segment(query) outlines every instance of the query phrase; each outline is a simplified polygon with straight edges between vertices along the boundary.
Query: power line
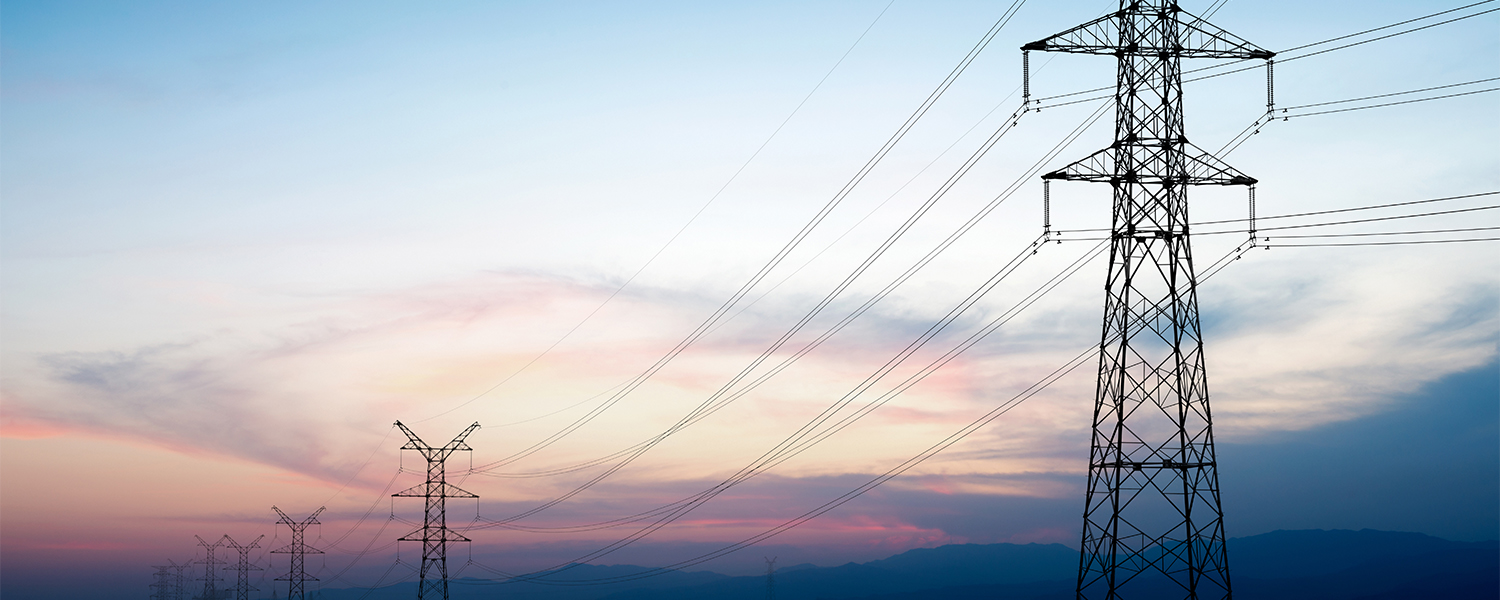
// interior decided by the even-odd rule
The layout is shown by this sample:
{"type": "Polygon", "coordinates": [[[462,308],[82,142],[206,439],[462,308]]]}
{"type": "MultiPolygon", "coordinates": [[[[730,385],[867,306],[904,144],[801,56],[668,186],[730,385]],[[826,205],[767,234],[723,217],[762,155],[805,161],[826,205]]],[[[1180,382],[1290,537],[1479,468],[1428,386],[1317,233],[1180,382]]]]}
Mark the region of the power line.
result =
{"type": "MultiPolygon", "coordinates": [[[[966,312],[1025,262],[1028,257],[1035,256],[1040,240],[1027,247],[925,332],[839,400],[785,440],[731,477],[713,488],[668,505],[629,517],[591,525],[560,528],[529,528],[491,520],[494,525],[526,531],[583,531],[617,526],[642,520],[661,513],[699,504],[751,477],[798,454],[847,426],[884,402],[873,403],[860,411],[852,419],[848,417],[836,424],[836,428],[814,435],[812,441],[806,441],[807,437],[851,402],[863,394],[882,378],[908,359],[966,312]]],[[[1004,314],[1013,316],[1058,283],[1059,278],[1055,277],[1004,314]]]]}
{"type": "Polygon", "coordinates": [[[1500,76],[1484,79],[1411,90],[1340,100],[1278,108],[1283,112],[1306,108],[1345,103],[1389,97],[1463,86],[1492,81],[1500,80],[1500,76]]]}
{"type": "Polygon", "coordinates": [[[888,11],[896,0],[890,0],[858,37],[791,112],[731,176],[693,215],[689,220],[634,273],[602,302],[549,347],[501,381],[473,398],[448,410],[416,422],[421,423],[450,413],[477,400],[499,388],[549,353],[591,319],[642,273],[695,222],[708,207],[712,205],[783,129],[837,69],[888,11]]]}
{"type": "Polygon", "coordinates": [[[1295,244],[1269,244],[1262,246],[1268,248],[1324,247],[1386,246],[1403,245],[1415,245],[1457,243],[1500,241],[1500,236],[1490,238],[1431,240],[1398,241],[1384,242],[1327,243],[1295,244]]]}
{"type": "Polygon", "coordinates": [[[1299,235],[1285,235],[1271,236],[1277,239],[1359,237],[1371,237],[1401,235],[1423,235],[1445,233],[1454,233],[1497,230],[1500,226],[1491,226],[1489,227],[1482,227],[1447,229],[1410,231],[1333,234],[1299,235]]]}
{"type": "MultiPolygon", "coordinates": [[[[622,468],[666,438],[697,421],[695,417],[710,407],[752,373],[782,346],[787,343],[861,276],[951,189],[1014,125],[1002,126],[922,205],[850,274],[831,291],[811,310],[746,367],[692,411],[667,430],[640,446],[629,456],[588,482],[561,496],[506,520],[511,521],[521,519],[551,507],[587,489],[622,468]]],[[[756,385],[798,360],[857,317],[916,272],[909,269],[903,278],[892,284],[832,329],[751,385],[756,385]]]]}
{"type": "MultiPolygon", "coordinates": [[[[1276,62],[1282,63],[1354,47],[1472,18],[1500,10],[1491,9],[1374,38],[1306,54],[1280,59],[1276,62]]],[[[1483,1],[1359,32],[1310,43],[1280,51],[1281,54],[1325,44],[1432,18],[1496,1],[1496,0],[1483,1]]],[[[1106,86],[1040,98],[1033,102],[1039,103],[1056,99],[1106,91],[1114,88],[1106,86]]],[[[1193,78],[1183,79],[1184,83],[1203,80],[1259,68],[1259,64],[1193,78]]],[[[1182,71],[1185,74],[1227,68],[1245,61],[1243,60],[1182,71]]],[[[1035,110],[1052,108],[1107,98],[1107,95],[1036,107],[1035,110]]]]}
{"type": "Polygon", "coordinates": [[[727,301],[671,350],[604,403],[560,431],[526,449],[491,464],[502,465],[519,460],[551,445],[589,422],[632,392],[703,336],[795,249],[827,215],[847,197],[890,152],[945,93],[988,45],[1025,1],[1017,0],[1002,16],[918,108],[865,164],[805,226],[769,261],[727,301]]]}
{"type": "Polygon", "coordinates": [[[1283,120],[1292,118],[1339,113],[1393,106],[1417,103],[1472,95],[1491,92],[1500,91],[1500,87],[1473,91],[1450,94],[1432,97],[1364,106],[1296,114],[1291,114],[1280,116],[1283,120]]]}
{"type": "MultiPolygon", "coordinates": [[[[1500,208],[1500,205],[1490,205],[1486,206],[1405,215],[1401,215],[1342,221],[1307,224],[1288,225],[1268,227],[1260,227],[1258,231],[1266,231],[1294,229],[1375,222],[1432,216],[1466,213],[1500,208]]],[[[1194,235],[1210,235],[1230,232],[1205,232],[1194,235]]]]}
{"type": "MultiPolygon", "coordinates": [[[[568,564],[574,564],[600,557],[643,537],[682,517],[691,510],[750,477],[789,460],[802,452],[842,430],[916,384],[976,343],[996,330],[1079,270],[1091,259],[1099,255],[1103,248],[1102,243],[1076,261],[1009,310],[994,318],[982,329],[892,389],[834,425],[807,439],[808,432],[799,431],[780,446],[712,489],[694,498],[691,504],[676,509],[674,513],[615,543],[590,555],[573,560],[568,564]]],[[[863,383],[845,397],[851,401],[870,386],[863,383]]]]}
{"type": "MultiPolygon", "coordinates": [[[[975,226],[1018,190],[1021,185],[1033,174],[1039,171],[1046,162],[1051,160],[1075,141],[1105,113],[1102,104],[1094,113],[1085,119],[1040,159],[1028,168],[1024,174],[971,217],[956,231],[950,235],[887,287],[886,292],[894,286],[904,281],[939,255],[975,226]]],[[[653,438],[627,449],[616,453],[610,457],[620,456],[651,442],[657,438],[653,438]]],[[[579,468],[599,464],[604,461],[597,459],[585,464],[564,468],[570,472],[579,468]]],[[[476,468],[475,471],[488,470],[493,464],[476,468]]],[[[556,470],[537,474],[556,473],[556,470]]],[[[884,296],[877,295],[874,299],[884,296]]]]}
{"type": "MultiPolygon", "coordinates": [[[[1468,194],[1366,206],[1266,216],[1258,216],[1257,221],[1343,213],[1431,203],[1497,195],[1500,191],[1488,191],[1468,194]]],[[[1189,223],[1194,227],[1209,225],[1244,222],[1246,219],[1226,219],[1189,223]]],[[[1083,229],[1054,230],[1057,234],[1068,233],[1103,232],[1109,229],[1093,228],[1083,229]]],[[[1408,218],[1446,214],[1450,214],[1454,211],[1435,212],[1396,216],[1391,218],[1408,218]]],[[[1243,229],[1223,232],[1195,232],[1194,235],[1203,235],[1244,231],[1243,229]]],[[[1460,209],[1466,211],[1475,209],[1460,209]]],[[[1072,241],[1078,241],[1075,237],[1072,241]]]]}
{"type": "MultiPolygon", "coordinates": [[[[528,581],[553,585],[592,585],[640,579],[692,566],[738,550],[800,525],[845,503],[941,452],[1046,388],[1084,363],[1098,349],[1095,344],[1019,394],[927,450],[865,484],[779,526],[740,542],[688,560],[630,575],[583,581],[548,581],[535,579],[535,575],[556,572],[550,569],[527,575],[513,575],[473,562],[476,567],[509,578],[505,581],[467,579],[460,582],[469,585],[491,585],[528,581]]],[[[941,357],[926,369],[911,377],[887,395],[894,395],[903,392],[992,333],[1002,321],[998,319],[941,357]]],[[[1223,267],[1218,267],[1200,280],[1205,282],[1223,267]]],[[[1225,264],[1229,254],[1213,264],[1225,264]]],[[[1088,257],[1098,256],[1091,252],[1088,257]]],[[[1230,253],[1238,252],[1240,247],[1230,253]]]]}

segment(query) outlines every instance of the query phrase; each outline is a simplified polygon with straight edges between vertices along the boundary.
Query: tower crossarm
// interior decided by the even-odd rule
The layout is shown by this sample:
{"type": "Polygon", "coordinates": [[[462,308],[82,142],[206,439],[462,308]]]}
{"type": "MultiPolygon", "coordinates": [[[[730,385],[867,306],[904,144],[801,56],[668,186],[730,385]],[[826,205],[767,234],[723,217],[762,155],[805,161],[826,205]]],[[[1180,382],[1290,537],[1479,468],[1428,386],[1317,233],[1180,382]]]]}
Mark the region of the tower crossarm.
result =
{"type": "Polygon", "coordinates": [[[472,540],[455,531],[448,529],[428,528],[424,527],[415,530],[408,534],[398,539],[398,541],[445,542],[471,542],[472,540]]]}
{"type": "Polygon", "coordinates": [[[392,497],[413,497],[434,498],[438,497],[449,498],[478,498],[478,496],[472,493],[445,482],[425,482],[392,495],[392,497]]]}
{"type": "Polygon", "coordinates": [[[393,424],[400,429],[408,438],[409,442],[400,449],[407,450],[417,450],[429,461],[440,462],[444,460],[455,451],[469,451],[473,449],[463,441],[472,433],[480,427],[478,421],[472,424],[443,447],[431,447],[399,420],[393,424]]]}
{"type": "Polygon", "coordinates": [[[1258,180],[1245,174],[1184,139],[1180,138],[1175,140],[1134,144],[1138,151],[1130,154],[1134,159],[1133,168],[1119,169],[1116,164],[1120,155],[1118,151],[1122,145],[1117,143],[1055,171],[1043,175],[1041,179],[1114,183],[1140,183],[1196,185],[1255,185],[1258,180]]]}
{"type": "Polygon", "coordinates": [[[400,449],[408,449],[417,450],[425,452],[431,449],[424,441],[406,426],[398,420],[393,424],[397,427],[408,437],[409,442],[400,449]]]}
{"type": "Polygon", "coordinates": [[[276,506],[271,507],[281,518],[277,523],[285,524],[291,527],[295,530],[301,530],[312,524],[320,524],[316,517],[327,508],[322,506],[306,519],[300,522],[294,520],[276,506]]]}
{"type": "Polygon", "coordinates": [[[1043,39],[1023,45],[1021,50],[1027,50],[1119,56],[1132,55],[1185,58],[1270,59],[1274,54],[1183,10],[1174,2],[1158,7],[1154,3],[1132,2],[1126,8],[1043,39]]]}

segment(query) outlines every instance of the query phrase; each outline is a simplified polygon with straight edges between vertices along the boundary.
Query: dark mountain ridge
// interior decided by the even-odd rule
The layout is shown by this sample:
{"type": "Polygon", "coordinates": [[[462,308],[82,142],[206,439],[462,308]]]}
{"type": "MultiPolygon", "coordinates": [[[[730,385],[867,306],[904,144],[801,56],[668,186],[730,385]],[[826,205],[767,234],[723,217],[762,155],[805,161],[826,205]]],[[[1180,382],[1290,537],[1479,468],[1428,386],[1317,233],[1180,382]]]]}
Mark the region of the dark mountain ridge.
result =
{"type": "MultiPolygon", "coordinates": [[[[1229,540],[1229,553],[1236,596],[1242,600],[1392,600],[1400,598],[1500,599],[1500,542],[1455,542],[1421,534],[1367,530],[1280,531],[1229,540]]],[[[961,544],[911,550],[885,559],[827,567],[798,565],[776,572],[775,595],[779,600],[856,600],[987,599],[1046,600],[1071,598],[1079,552],[1060,544],[961,544]]],[[[704,598],[758,600],[768,597],[765,576],[733,577],[710,572],[674,572],[629,582],[580,586],[485,582],[471,579],[452,582],[453,598],[501,598],[527,600],[680,600],[704,598]]],[[[553,576],[558,583],[631,575],[648,569],[629,565],[577,565],[553,576]]],[[[379,600],[415,597],[413,582],[376,589],[323,590],[321,597],[330,600],[364,598],[379,600]]]]}

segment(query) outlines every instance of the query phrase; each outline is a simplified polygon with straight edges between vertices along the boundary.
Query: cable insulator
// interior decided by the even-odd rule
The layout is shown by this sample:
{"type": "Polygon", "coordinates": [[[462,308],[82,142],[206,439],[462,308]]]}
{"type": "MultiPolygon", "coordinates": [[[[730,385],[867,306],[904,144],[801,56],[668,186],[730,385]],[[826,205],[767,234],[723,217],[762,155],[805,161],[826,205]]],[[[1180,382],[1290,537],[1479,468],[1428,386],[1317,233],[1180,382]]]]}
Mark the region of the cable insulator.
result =
{"type": "Polygon", "coordinates": [[[1256,218],[1256,198],[1255,193],[1256,189],[1253,185],[1248,187],[1248,204],[1249,226],[1248,230],[1251,243],[1254,245],[1257,231],[1256,218]]]}
{"type": "Polygon", "coordinates": [[[1274,96],[1274,59],[1267,59],[1266,65],[1267,69],[1267,114],[1273,114],[1275,109],[1274,96]]]}
{"type": "Polygon", "coordinates": [[[1043,184],[1044,189],[1043,200],[1044,235],[1050,233],[1050,180],[1044,179],[1043,184]]]}
{"type": "Polygon", "coordinates": [[[1030,102],[1029,77],[1029,51],[1023,49],[1023,106],[1029,106],[1030,102]]]}

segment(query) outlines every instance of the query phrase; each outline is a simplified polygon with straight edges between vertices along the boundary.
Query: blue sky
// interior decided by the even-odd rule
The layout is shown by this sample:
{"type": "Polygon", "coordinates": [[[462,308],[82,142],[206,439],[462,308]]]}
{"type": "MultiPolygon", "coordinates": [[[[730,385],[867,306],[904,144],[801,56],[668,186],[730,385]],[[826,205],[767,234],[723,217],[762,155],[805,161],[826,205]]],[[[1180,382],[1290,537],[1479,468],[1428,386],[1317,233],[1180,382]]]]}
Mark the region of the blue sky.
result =
{"type": "MultiPolygon", "coordinates": [[[[301,513],[327,503],[330,530],[350,527],[399,467],[397,418],[436,440],[477,420],[475,463],[494,461],[548,436],[672,347],[756,270],[849,179],[1001,14],[1009,2],[871,2],[312,4],[7,2],[0,12],[0,443],[4,446],[3,551],[88,559],[147,577],[139,557],[186,555],[194,533],[264,534],[271,503],[301,513]],[[30,496],[38,487],[76,490],[57,500],[30,496]]],[[[1256,250],[1200,289],[1231,536],[1317,527],[1408,529],[1458,539],[1495,539],[1497,264],[1493,244],[1256,250]],[[1369,439],[1405,441],[1377,444],[1384,461],[1359,462],[1369,439]],[[1465,451],[1474,462],[1417,459],[1465,451]]],[[[801,343],[877,290],[1015,180],[1026,185],[929,267],[820,350],[716,416],[673,437],[600,489],[558,508],[543,525],[616,515],[695,490],[748,462],[875,369],[1039,233],[1041,188],[1023,172],[1095,106],[1083,103],[1031,114],[797,341],[801,343]]],[[[776,287],[602,417],[516,469],[540,469],[594,458],[650,437],[687,412],[784,331],[921,203],[1016,106],[1021,45],[1101,14],[1111,2],[1028,3],[942,100],[763,287],[776,287]]],[[[1074,541],[1092,382],[1083,369],[911,474],[775,543],[842,560],[953,541],[1074,541]],[[1001,523],[986,506],[1013,507],[1001,523]]],[[[649,543],[712,545],[813,505],[921,450],[1075,355],[1098,335],[1100,264],[1093,264],[972,351],[864,420],[649,543]]],[[[1498,93],[1461,98],[1273,123],[1225,160],[1259,179],[1259,213],[1268,216],[1500,190],[1498,93]]],[[[1500,76],[1494,14],[1277,66],[1277,102],[1285,107],[1500,76]]],[[[1432,2],[1230,2],[1212,20],[1270,50],[1288,48],[1459,6],[1432,2]]],[[[1188,85],[1188,137],[1215,150],[1264,111],[1264,74],[1254,71],[1188,85]]],[[[1084,242],[1049,246],[933,345],[946,349],[1082,254],[1084,242]]],[[[1106,57],[1033,57],[1033,93],[1042,96],[1110,84],[1113,66],[1106,57]]],[[[1053,222],[1062,229],[1104,225],[1109,192],[1096,185],[1054,185],[1053,222]]],[[[580,481],[474,479],[483,509],[526,508],[580,481]]],[[[1195,220],[1243,217],[1244,190],[1194,189],[1195,220]]],[[[1344,232],[1496,225],[1493,211],[1339,229],[1344,232]]],[[[500,534],[479,545],[576,548],[611,540],[608,533],[564,539],[500,534]]],[[[1054,160],[1059,165],[1110,143],[1107,117],[1054,160]]],[[[1199,263],[1219,257],[1240,240],[1203,236],[1199,263]]],[[[895,375],[904,376],[942,350],[928,349],[895,375]]],[[[1452,209],[1494,204],[1490,197],[1443,203],[1452,209]]]]}

